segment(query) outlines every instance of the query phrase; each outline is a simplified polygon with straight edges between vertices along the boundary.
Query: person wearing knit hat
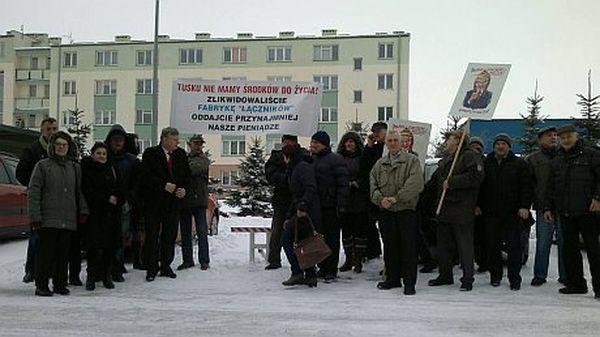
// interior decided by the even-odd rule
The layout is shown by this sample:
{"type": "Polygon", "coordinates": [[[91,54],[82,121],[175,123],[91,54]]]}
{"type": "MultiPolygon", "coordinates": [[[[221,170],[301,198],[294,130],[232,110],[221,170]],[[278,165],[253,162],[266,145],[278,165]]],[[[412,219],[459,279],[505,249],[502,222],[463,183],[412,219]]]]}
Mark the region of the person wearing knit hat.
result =
{"type": "Polygon", "coordinates": [[[508,146],[508,147],[512,148],[512,139],[508,134],[504,133],[500,133],[495,136],[493,145],[494,145],[495,148],[497,142],[501,141],[505,142],[508,146]]]}
{"type": "Polygon", "coordinates": [[[481,154],[485,153],[484,152],[485,145],[483,141],[480,137],[473,136],[472,138],[471,136],[469,143],[469,147],[475,151],[481,154]]]}
{"type": "Polygon", "coordinates": [[[342,157],[336,153],[332,153],[330,143],[331,143],[329,135],[324,131],[318,131],[312,136],[310,144],[310,149],[313,159],[313,165],[318,189],[321,220],[321,227],[316,229],[324,235],[326,243],[332,249],[332,254],[325,260],[319,264],[319,275],[325,279],[325,282],[331,282],[337,277],[340,246],[340,234],[339,209],[343,206],[349,192],[350,185],[348,168],[346,163],[342,157]]]}

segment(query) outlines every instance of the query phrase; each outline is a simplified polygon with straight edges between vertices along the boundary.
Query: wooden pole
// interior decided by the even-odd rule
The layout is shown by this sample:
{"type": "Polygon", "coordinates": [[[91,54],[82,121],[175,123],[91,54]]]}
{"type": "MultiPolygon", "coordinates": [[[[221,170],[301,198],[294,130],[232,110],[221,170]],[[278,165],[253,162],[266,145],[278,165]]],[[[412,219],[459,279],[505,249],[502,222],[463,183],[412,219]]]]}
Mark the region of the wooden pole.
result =
{"type": "MultiPolygon", "coordinates": [[[[467,121],[463,127],[463,130],[458,147],[454,155],[454,158],[446,180],[449,180],[453,173],[454,169],[465,139],[467,131],[467,128],[469,120],[467,120],[467,121]]],[[[438,204],[436,212],[436,215],[440,215],[443,204],[447,191],[448,190],[444,187],[443,191],[438,204]]]]}

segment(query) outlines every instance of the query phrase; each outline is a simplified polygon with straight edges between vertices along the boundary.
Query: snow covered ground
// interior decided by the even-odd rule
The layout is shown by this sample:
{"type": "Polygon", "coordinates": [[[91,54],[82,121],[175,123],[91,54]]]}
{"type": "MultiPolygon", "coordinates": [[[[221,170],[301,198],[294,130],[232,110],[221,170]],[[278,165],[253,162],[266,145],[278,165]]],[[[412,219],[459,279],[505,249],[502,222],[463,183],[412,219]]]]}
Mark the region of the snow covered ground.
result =
{"type": "MultiPolygon", "coordinates": [[[[198,267],[178,273],[177,280],[161,278],[152,283],[145,282],[143,271],[130,271],[126,276],[126,281],[109,292],[99,284],[96,291],[88,292],[81,287],[71,287],[72,296],[43,298],[33,296],[33,286],[21,283],[26,240],[0,243],[0,336],[305,336],[600,336],[600,301],[594,300],[592,294],[568,296],[559,295],[554,256],[549,283],[540,288],[530,287],[532,263],[525,267],[523,290],[511,292],[505,279],[501,288],[491,288],[487,275],[477,275],[474,290],[469,293],[458,292],[458,283],[451,287],[429,288],[425,283],[436,274],[420,274],[416,297],[402,296],[402,290],[382,291],[375,289],[382,262],[377,261],[367,264],[363,274],[343,273],[338,283],[320,284],[315,290],[304,287],[285,288],[279,283],[290,275],[287,268],[274,271],[263,271],[264,262],[260,256],[254,266],[248,263],[248,234],[232,234],[228,227],[238,225],[269,225],[269,218],[221,218],[220,235],[210,238],[211,254],[211,270],[203,272],[198,267]]],[[[179,248],[174,267],[181,262],[179,248]]]]}

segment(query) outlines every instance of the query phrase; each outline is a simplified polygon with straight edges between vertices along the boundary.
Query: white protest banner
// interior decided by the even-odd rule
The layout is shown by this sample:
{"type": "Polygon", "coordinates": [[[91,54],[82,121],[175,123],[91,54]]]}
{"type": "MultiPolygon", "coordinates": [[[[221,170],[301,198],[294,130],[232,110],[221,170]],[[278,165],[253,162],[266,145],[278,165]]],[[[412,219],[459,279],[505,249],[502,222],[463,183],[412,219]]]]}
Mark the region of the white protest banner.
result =
{"type": "Polygon", "coordinates": [[[490,64],[470,63],[468,66],[455,99],[450,112],[450,116],[461,117],[465,117],[475,119],[491,120],[498,102],[509,72],[511,66],[508,64],[490,64]]]}
{"type": "Polygon", "coordinates": [[[220,134],[291,134],[301,136],[310,136],[317,130],[322,92],[322,84],[307,82],[228,81],[180,79],[173,81],[171,109],[171,125],[185,133],[220,134]]]}
{"type": "MultiPolygon", "coordinates": [[[[388,125],[388,130],[396,130],[401,136],[408,136],[401,143],[402,150],[416,154],[418,157],[422,168],[424,168],[430,139],[430,135],[432,127],[431,124],[399,119],[389,119],[387,123],[388,125]]],[[[385,151],[387,154],[387,146],[385,151]]]]}

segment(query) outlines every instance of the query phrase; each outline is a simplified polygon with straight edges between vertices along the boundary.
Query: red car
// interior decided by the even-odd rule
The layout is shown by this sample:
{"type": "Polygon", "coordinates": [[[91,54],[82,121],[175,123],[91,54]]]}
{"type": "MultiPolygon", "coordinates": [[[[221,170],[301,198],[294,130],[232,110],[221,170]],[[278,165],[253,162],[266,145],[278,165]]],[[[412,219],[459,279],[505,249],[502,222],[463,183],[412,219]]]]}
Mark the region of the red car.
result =
{"type": "Polygon", "coordinates": [[[29,229],[29,219],[27,209],[27,194],[26,187],[21,185],[17,180],[15,174],[16,169],[19,159],[13,155],[4,152],[0,152],[0,237],[4,238],[25,236],[29,229]]]}

